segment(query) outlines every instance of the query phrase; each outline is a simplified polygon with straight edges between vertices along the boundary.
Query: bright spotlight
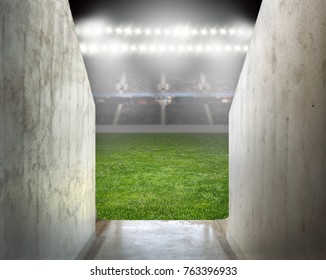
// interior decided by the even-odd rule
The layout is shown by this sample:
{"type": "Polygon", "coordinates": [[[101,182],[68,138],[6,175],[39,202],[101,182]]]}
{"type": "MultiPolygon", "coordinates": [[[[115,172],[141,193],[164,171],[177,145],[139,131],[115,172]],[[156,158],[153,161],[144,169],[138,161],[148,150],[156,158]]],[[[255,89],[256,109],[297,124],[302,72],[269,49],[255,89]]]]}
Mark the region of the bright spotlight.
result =
{"type": "Polygon", "coordinates": [[[82,29],[81,28],[81,33],[83,36],[87,36],[91,34],[91,28],[88,26],[86,27],[82,29]]]}
{"type": "Polygon", "coordinates": [[[179,35],[183,37],[188,37],[190,35],[190,31],[188,27],[181,27],[179,30],[179,35]]]}
{"type": "Polygon", "coordinates": [[[205,45],[205,51],[207,52],[211,52],[212,50],[212,46],[211,45],[207,45],[206,47],[205,45]]]}
{"type": "Polygon", "coordinates": [[[161,33],[161,29],[157,28],[154,30],[155,35],[160,35],[161,33]]]}
{"type": "Polygon", "coordinates": [[[208,34],[208,33],[207,29],[201,29],[201,35],[205,35],[204,36],[208,34]]]}
{"type": "Polygon", "coordinates": [[[165,28],[164,31],[165,36],[166,35],[170,35],[171,32],[169,28],[165,28]]]}
{"type": "Polygon", "coordinates": [[[150,45],[149,50],[152,52],[156,52],[157,50],[157,46],[153,44],[154,45],[150,45]]]}
{"type": "Polygon", "coordinates": [[[220,33],[221,35],[225,35],[227,33],[226,29],[222,28],[221,30],[220,28],[220,33]]]}
{"type": "Polygon", "coordinates": [[[238,35],[240,36],[244,35],[244,33],[243,29],[238,29],[237,32],[238,35]]]}
{"type": "Polygon", "coordinates": [[[233,35],[237,32],[236,31],[234,28],[231,28],[229,31],[230,34],[233,35]]]}
{"type": "Polygon", "coordinates": [[[120,48],[121,47],[117,44],[112,44],[109,48],[110,52],[115,53],[119,52],[120,48]]]}
{"type": "Polygon", "coordinates": [[[197,29],[192,29],[191,32],[191,34],[195,36],[195,35],[199,34],[198,33],[197,29]]]}
{"type": "Polygon", "coordinates": [[[150,28],[146,28],[148,29],[145,29],[145,34],[147,35],[151,35],[152,33],[151,29],[150,28]]]}
{"type": "Polygon", "coordinates": [[[130,45],[130,49],[132,52],[136,52],[137,50],[137,46],[133,45],[131,47],[130,45]]]}
{"type": "Polygon", "coordinates": [[[80,47],[82,53],[85,54],[86,54],[88,49],[87,50],[87,46],[85,44],[81,44],[80,47]]]}
{"type": "Polygon", "coordinates": [[[98,52],[99,48],[97,44],[96,43],[91,45],[90,44],[89,52],[92,54],[94,54],[98,52]]]}
{"type": "Polygon", "coordinates": [[[136,28],[134,31],[134,32],[136,35],[140,35],[142,32],[143,31],[139,28],[136,28]]]}
{"type": "Polygon", "coordinates": [[[232,49],[233,48],[229,45],[228,45],[226,46],[225,47],[225,51],[230,52],[232,49]]]}
{"type": "Polygon", "coordinates": [[[113,29],[111,27],[107,27],[105,30],[106,33],[108,34],[112,34],[113,33],[113,29]]]}
{"type": "Polygon", "coordinates": [[[246,52],[250,49],[249,48],[248,46],[244,46],[243,49],[244,52],[246,52]]]}
{"type": "Polygon", "coordinates": [[[215,49],[216,52],[220,52],[222,49],[221,45],[215,45],[214,49],[215,49]]]}
{"type": "Polygon", "coordinates": [[[144,53],[145,52],[149,49],[148,48],[146,45],[141,45],[139,48],[140,52],[144,53]]]}
{"type": "Polygon", "coordinates": [[[105,52],[104,53],[108,51],[108,47],[107,44],[102,44],[99,48],[101,52],[105,52]]]}
{"type": "Polygon", "coordinates": [[[214,28],[210,30],[211,35],[216,35],[217,34],[217,30],[214,28]]]}
{"type": "Polygon", "coordinates": [[[158,49],[159,51],[159,52],[163,53],[166,52],[167,49],[165,45],[160,45],[158,49]]]}
{"type": "Polygon", "coordinates": [[[203,50],[203,49],[202,45],[197,45],[195,49],[196,49],[196,52],[202,52],[203,50]]]}
{"type": "Polygon", "coordinates": [[[178,47],[178,51],[181,53],[185,52],[185,46],[183,45],[179,45],[178,47]]]}
{"type": "Polygon", "coordinates": [[[89,35],[94,36],[101,36],[104,30],[103,26],[101,25],[103,24],[98,23],[94,23],[88,28],[90,28],[89,33],[89,35]]]}
{"type": "Polygon", "coordinates": [[[131,35],[132,31],[130,27],[128,27],[124,29],[125,36],[126,35],[131,35]]]}
{"type": "Polygon", "coordinates": [[[188,47],[187,45],[187,51],[189,52],[193,52],[193,46],[189,45],[188,47]]]}
{"type": "Polygon", "coordinates": [[[176,49],[177,48],[173,45],[169,45],[168,49],[170,52],[174,52],[176,49]]]}
{"type": "Polygon", "coordinates": [[[179,35],[179,31],[178,28],[174,28],[173,30],[173,34],[174,36],[178,36],[179,35]]]}
{"type": "Polygon", "coordinates": [[[236,52],[240,52],[241,50],[241,46],[237,46],[239,45],[235,46],[235,48],[234,48],[236,52]]]}
{"type": "Polygon", "coordinates": [[[121,51],[125,53],[129,52],[129,46],[125,44],[121,46],[121,51]]]}
{"type": "Polygon", "coordinates": [[[115,30],[117,34],[120,34],[118,35],[122,34],[123,31],[122,28],[118,27],[120,28],[116,28],[116,30],[115,30]]]}

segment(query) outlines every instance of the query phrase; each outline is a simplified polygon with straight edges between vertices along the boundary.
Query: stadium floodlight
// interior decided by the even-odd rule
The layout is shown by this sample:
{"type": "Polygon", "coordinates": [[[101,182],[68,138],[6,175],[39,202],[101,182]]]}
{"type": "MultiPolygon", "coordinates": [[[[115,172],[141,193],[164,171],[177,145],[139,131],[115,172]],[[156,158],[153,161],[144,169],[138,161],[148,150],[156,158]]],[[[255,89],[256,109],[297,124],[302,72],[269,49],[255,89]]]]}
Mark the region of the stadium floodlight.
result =
{"type": "Polygon", "coordinates": [[[115,31],[118,35],[122,34],[123,31],[122,28],[119,27],[115,29],[115,31]]]}
{"type": "Polygon", "coordinates": [[[160,28],[156,28],[154,31],[155,35],[160,35],[161,33],[161,29],[160,28]]]}
{"type": "Polygon", "coordinates": [[[196,52],[202,52],[203,50],[203,49],[202,45],[196,45],[195,50],[196,48],[196,52]]]}
{"type": "Polygon", "coordinates": [[[236,30],[233,28],[229,29],[230,36],[231,35],[235,35],[236,34],[236,30]]]}
{"type": "Polygon", "coordinates": [[[173,34],[176,38],[179,34],[179,30],[176,26],[174,29],[173,27],[173,34]]]}
{"type": "Polygon", "coordinates": [[[191,31],[191,33],[194,37],[195,36],[198,34],[198,30],[193,28],[191,31]]]}
{"type": "Polygon", "coordinates": [[[87,54],[88,49],[86,45],[84,44],[80,44],[80,48],[82,53],[85,54],[87,54]]]}
{"type": "Polygon", "coordinates": [[[180,26],[176,26],[178,27],[173,28],[173,35],[176,37],[185,37],[189,35],[189,31],[187,27],[180,26]]]}
{"type": "Polygon", "coordinates": [[[136,28],[134,31],[135,34],[138,35],[142,34],[142,30],[140,28],[136,28]]]}
{"type": "Polygon", "coordinates": [[[157,50],[157,46],[154,44],[150,45],[149,48],[150,52],[156,52],[157,50]]]}
{"type": "Polygon", "coordinates": [[[130,27],[126,27],[124,30],[125,35],[127,35],[127,36],[132,34],[132,29],[130,27]]]}
{"type": "Polygon", "coordinates": [[[107,44],[103,44],[99,46],[99,50],[104,53],[108,51],[109,49],[107,44]]]}
{"type": "Polygon", "coordinates": [[[214,46],[214,48],[215,52],[219,52],[222,51],[222,46],[218,44],[214,46]]]}
{"type": "Polygon", "coordinates": [[[216,35],[217,34],[217,30],[214,28],[210,30],[210,34],[212,35],[216,35]]]}
{"type": "Polygon", "coordinates": [[[241,46],[238,45],[234,47],[234,49],[236,52],[240,52],[241,50],[241,46]]]}
{"type": "Polygon", "coordinates": [[[206,45],[205,47],[205,51],[208,52],[212,52],[212,46],[210,45],[206,45]]]}
{"type": "Polygon", "coordinates": [[[177,47],[178,51],[178,52],[182,53],[185,52],[186,49],[184,45],[178,45],[178,49],[177,47]]]}
{"type": "Polygon", "coordinates": [[[168,49],[170,52],[174,52],[176,49],[175,45],[170,45],[169,44],[168,49]]]}
{"type": "Polygon", "coordinates": [[[237,34],[240,36],[243,36],[244,34],[244,30],[240,28],[237,30],[237,34]]]}
{"type": "Polygon", "coordinates": [[[207,29],[201,29],[201,35],[205,35],[204,36],[208,34],[208,33],[207,29]]]}
{"type": "Polygon", "coordinates": [[[209,27],[201,27],[203,28],[187,25],[167,26],[164,28],[157,27],[152,29],[149,25],[147,28],[132,28],[132,25],[122,26],[106,25],[100,21],[92,21],[80,24],[76,28],[78,36],[87,37],[94,37],[98,36],[115,34],[116,35],[128,35],[128,36],[144,34],[145,35],[162,35],[179,37],[196,36],[200,35],[205,36],[209,35],[212,36],[221,35],[225,35],[247,37],[251,36],[253,32],[252,27],[243,25],[243,26],[224,28],[226,27],[217,28],[213,26],[209,27]]]}
{"type": "Polygon", "coordinates": [[[81,29],[81,35],[85,37],[90,36],[92,36],[92,30],[90,26],[87,26],[81,29]]]}
{"type": "Polygon", "coordinates": [[[221,35],[225,35],[227,32],[225,28],[221,28],[223,29],[220,29],[220,33],[221,35]]]}
{"type": "Polygon", "coordinates": [[[162,44],[164,45],[160,45],[158,48],[158,49],[160,53],[164,53],[168,50],[167,49],[166,45],[162,44]]]}
{"type": "Polygon", "coordinates": [[[123,44],[121,48],[122,52],[126,52],[125,53],[130,51],[129,46],[126,44],[124,44],[124,46],[123,44]]]}
{"type": "Polygon", "coordinates": [[[100,22],[91,22],[86,28],[86,33],[87,35],[92,37],[101,36],[105,30],[104,25],[100,22]]]}
{"type": "Polygon", "coordinates": [[[145,44],[143,44],[139,46],[139,51],[142,53],[147,52],[148,48],[145,44]]]}
{"type": "Polygon", "coordinates": [[[108,34],[112,34],[113,32],[113,31],[112,27],[107,27],[105,30],[106,33],[108,34]]]}
{"type": "Polygon", "coordinates": [[[98,44],[96,43],[92,44],[91,44],[89,48],[90,55],[91,54],[93,54],[98,53],[99,49],[98,44]]]}
{"type": "Polygon", "coordinates": [[[193,52],[193,46],[189,45],[187,47],[187,51],[189,52],[193,52]]]}
{"type": "Polygon", "coordinates": [[[120,45],[116,43],[111,45],[110,46],[109,48],[110,52],[114,53],[118,53],[121,49],[120,45]]]}
{"type": "Polygon", "coordinates": [[[233,52],[235,53],[244,52],[248,51],[248,45],[226,45],[196,44],[198,45],[186,44],[173,45],[159,44],[161,45],[153,44],[149,45],[143,44],[136,44],[130,45],[117,42],[116,43],[104,44],[93,43],[88,45],[84,43],[80,45],[81,52],[86,55],[109,53],[113,54],[120,53],[128,53],[128,52],[141,54],[148,53],[162,54],[167,52],[172,53],[195,53],[199,54],[206,53],[228,52],[229,53],[233,52]]]}
{"type": "Polygon", "coordinates": [[[226,46],[225,47],[225,51],[230,52],[232,49],[233,48],[229,45],[228,45],[226,46]]]}
{"type": "Polygon", "coordinates": [[[150,28],[146,28],[144,33],[147,35],[151,35],[152,34],[152,30],[150,28]]]}
{"type": "Polygon", "coordinates": [[[171,34],[171,30],[169,28],[165,28],[164,31],[165,36],[166,35],[170,35],[171,34]]]}

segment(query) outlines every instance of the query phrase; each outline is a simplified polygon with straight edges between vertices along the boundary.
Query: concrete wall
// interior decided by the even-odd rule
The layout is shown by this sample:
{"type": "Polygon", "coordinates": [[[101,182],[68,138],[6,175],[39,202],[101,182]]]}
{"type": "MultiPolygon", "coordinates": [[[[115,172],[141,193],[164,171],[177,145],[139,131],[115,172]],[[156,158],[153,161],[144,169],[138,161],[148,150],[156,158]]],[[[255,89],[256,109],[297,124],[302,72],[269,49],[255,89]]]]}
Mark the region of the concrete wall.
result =
{"type": "Polygon", "coordinates": [[[326,0],[307,1],[303,0],[284,1],[278,0],[268,1],[264,0],[262,5],[251,44],[240,78],[230,114],[230,213],[228,225],[228,238],[233,248],[243,253],[246,258],[277,259],[311,259],[326,258],[326,100],[326,0]]]}
{"type": "Polygon", "coordinates": [[[95,228],[95,125],[94,104],[87,76],[77,41],[69,6],[67,0],[0,0],[0,175],[0,259],[71,259],[76,258],[88,241],[94,236],[95,228]]]}

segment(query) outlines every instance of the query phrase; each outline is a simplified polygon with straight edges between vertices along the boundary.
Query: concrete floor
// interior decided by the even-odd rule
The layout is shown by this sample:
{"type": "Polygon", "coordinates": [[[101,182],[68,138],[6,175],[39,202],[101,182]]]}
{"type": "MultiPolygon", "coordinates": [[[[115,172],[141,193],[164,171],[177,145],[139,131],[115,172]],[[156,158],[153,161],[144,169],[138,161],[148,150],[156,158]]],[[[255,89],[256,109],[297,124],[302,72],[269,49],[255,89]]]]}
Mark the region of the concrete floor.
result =
{"type": "Polygon", "coordinates": [[[226,220],[215,220],[213,221],[97,221],[97,238],[87,255],[85,259],[112,260],[178,260],[194,260],[237,259],[229,246],[225,238],[226,220]]]}

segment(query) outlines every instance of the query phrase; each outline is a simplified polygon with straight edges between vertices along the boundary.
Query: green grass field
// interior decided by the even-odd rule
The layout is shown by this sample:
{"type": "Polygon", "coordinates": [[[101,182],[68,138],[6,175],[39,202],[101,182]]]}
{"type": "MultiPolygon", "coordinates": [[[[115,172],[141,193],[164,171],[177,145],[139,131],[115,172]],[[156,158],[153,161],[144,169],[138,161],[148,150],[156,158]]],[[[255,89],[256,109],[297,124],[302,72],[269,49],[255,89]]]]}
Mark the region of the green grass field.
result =
{"type": "Polygon", "coordinates": [[[197,220],[227,218],[228,214],[228,136],[224,134],[97,134],[96,145],[96,202],[98,219],[123,220],[197,220]]]}

